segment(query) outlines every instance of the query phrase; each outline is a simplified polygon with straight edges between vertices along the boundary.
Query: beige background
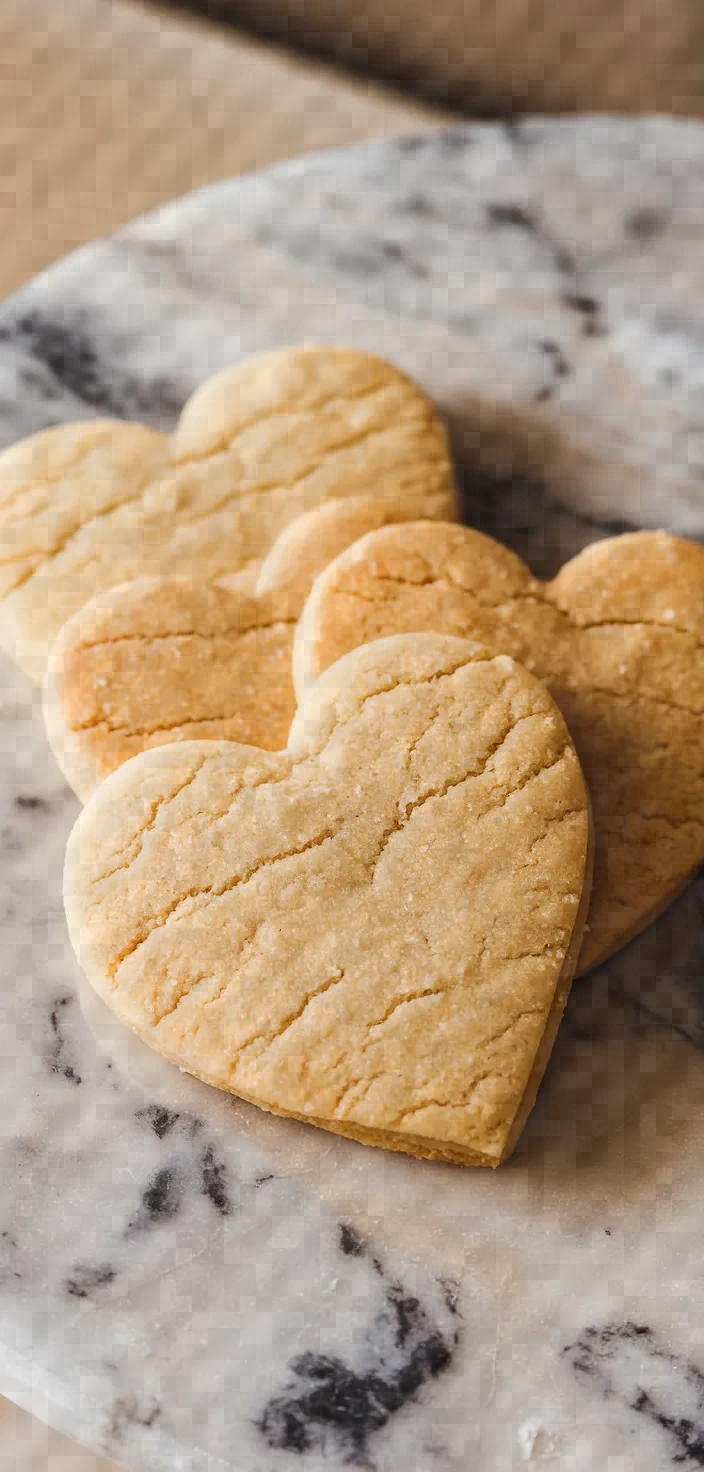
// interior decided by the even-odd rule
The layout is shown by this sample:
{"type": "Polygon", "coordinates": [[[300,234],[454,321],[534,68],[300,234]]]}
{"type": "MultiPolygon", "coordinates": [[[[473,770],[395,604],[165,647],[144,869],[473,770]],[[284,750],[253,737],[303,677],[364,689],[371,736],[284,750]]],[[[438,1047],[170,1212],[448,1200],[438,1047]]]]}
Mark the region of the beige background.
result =
{"type": "Polygon", "coordinates": [[[0,1396],[0,1472],[118,1472],[117,1464],[86,1451],[7,1401],[0,1396]]]}
{"type": "Polygon", "coordinates": [[[354,82],[322,67],[301,62],[276,48],[244,40],[229,30],[157,9],[103,0],[2,0],[0,11],[0,298],[71,248],[107,231],[150,207],[210,181],[319,148],[411,131],[443,115],[363,82],[354,82]]]}
{"type": "Polygon", "coordinates": [[[517,111],[660,111],[700,115],[704,114],[704,7],[700,0],[431,0],[247,0],[189,0],[195,8],[212,9],[296,44],[350,61],[361,70],[418,85],[470,112],[503,115],[517,111]]]}

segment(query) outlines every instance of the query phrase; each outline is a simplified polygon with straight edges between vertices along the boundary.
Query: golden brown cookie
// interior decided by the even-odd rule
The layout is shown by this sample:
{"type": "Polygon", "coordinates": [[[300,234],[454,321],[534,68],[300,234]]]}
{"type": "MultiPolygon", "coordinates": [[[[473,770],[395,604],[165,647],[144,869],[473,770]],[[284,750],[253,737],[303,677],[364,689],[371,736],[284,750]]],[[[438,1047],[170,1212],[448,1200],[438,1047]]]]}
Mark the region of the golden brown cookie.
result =
{"type": "Polygon", "coordinates": [[[346,548],[368,532],[393,523],[418,520],[419,515],[442,521],[452,520],[453,506],[448,513],[444,508],[445,497],[436,496],[431,510],[418,512],[419,501],[429,499],[413,494],[390,499],[376,495],[353,497],[343,500],[333,500],[299,516],[280,534],[261,566],[256,581],[256,588],[259,593],[286,590],[292,598],[297,598],[299,614],[316,577],[346,548]]]}
{"type": "Polygon", "coordinates": [[[92,984],[120,1018],[169,1059],[199,1078],[269,1109],[376,1145],[465,1164],[497,1165],[511,1149],[532,1104],[558,1025],[581,937],[589,879],[589,810],[581,769],[564,723],[545,687],[507,656],[492,657],[464,640],[423,635],[388,639],[357,650],[330,670],[298,709],[287,751],[269,754],[236,744],[191,742],[144,752],[109,777],[86,806],[69,839],[65,879],[66,910],[72,943],[92,984]]]}
{"type": "Polygon", "coordinates": [[[343,553],[318,579],[304,610],[295,645],[294,668],[299,688],[358,643],[394,633],[431,629],[476,639],[519,660],[544,680],[567,720],[590,788],[595,824],[595,871],[588,925],[578,968],[583,973],[611,954],[659,913],[704,859],[704,548],[662,532],[641,532],[596,543],[564,566],[551,584],[536,581],[522,561],[492,539],[466,528],[419,523],[373,532],[343,553]]]}
{"type": "Polygon", "coordinates": [[[364,531],[414,515],[420,497],[400,497],[396,502],[353,496],[347,501],[335,500],[302,515],[281,534],[262,565],[259,578],[249,570],[196,586],[187,578],[142,578],[97,595],[65,623],[50,651],[44,685],[44,715],[50,745],[70,785],[85,802],[99,781],[140,750],[178,740],[204,738],[236,740],[274,751],[285,746],[296,703],[290,668],[294,626],[315,576],[328,561],[364,531]]]}
{"type": "Polygon", "coordinates": [[[391,364],[365,353],[333,348],[293,348],[259,356],[210,380],[190,399],[170,440],[139,425],[110,421],[88,421],[46,430],[0,454],[0,643],[34,679],[42,679],[49,645],[65,621],[96,593],[137,576],[187,576],[194,585],[261,562],[281,530],[299,514],[329,500],[372,494],[394,505],[399,498],[416,496],[426,504],[423,514],[453,514],[454,490],[445,432],[425,395],[391,364]]]}
{"type": "Polygon", "coordinates": [[[295,623],[286,594],[254,596],[212,582],[196,588],[189,579],[145,578],[121,585],[95,597],[66,623],[50,654],[44,690],[44,713],[49,743],[67,780],[83,802],[112,771],[140,751],[173,742],[197,739],[235,740],[274,751],[285,746],[296,706],[290,664],[295,623]]]}

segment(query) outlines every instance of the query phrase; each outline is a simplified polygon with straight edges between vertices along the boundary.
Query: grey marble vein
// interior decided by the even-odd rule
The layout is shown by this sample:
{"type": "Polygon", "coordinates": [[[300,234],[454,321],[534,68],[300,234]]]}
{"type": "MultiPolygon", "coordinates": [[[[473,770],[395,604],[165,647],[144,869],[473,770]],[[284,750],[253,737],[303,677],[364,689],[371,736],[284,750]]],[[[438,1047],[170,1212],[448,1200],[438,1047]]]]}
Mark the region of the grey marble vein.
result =
{"type": "MultiPolygon", "coordinates": [[[[653,929],[574,991],[540,1098],[514,1159],[497,1173],[474,1173],[382,1154],[246,1107],[178,1073],[123,1031],[81,979],[66,940],[60,892],[64,842],[78,809],[47,752],[36,698],[5,662],[0,667],[0,936],[2,940],[0,1166],[0,1385],[136,1472],[317,1472],[351,1465],[386,1472],[500,1472],[530,1464],[574,1472],[612,1465],[647,1472],[704,1464],[701,1231],[704,1202],[704,907],[699,879],[653,929]]],[[[197,194],[58,265],[0,309],[0,438],[3,444],[44,425],[83,415],[128,415],[168,429],[192,387],[225,364],[269,345],[308,340],[348,342],[387,353],[426,383],[450,422],[470,522],[507,539],[544,573],[587,542],[621,527],[663,524],[700,537],[704,532],[704,133],[695,123],[591,119],[461,128],[442,136],[316,157],[197,194]]]]}

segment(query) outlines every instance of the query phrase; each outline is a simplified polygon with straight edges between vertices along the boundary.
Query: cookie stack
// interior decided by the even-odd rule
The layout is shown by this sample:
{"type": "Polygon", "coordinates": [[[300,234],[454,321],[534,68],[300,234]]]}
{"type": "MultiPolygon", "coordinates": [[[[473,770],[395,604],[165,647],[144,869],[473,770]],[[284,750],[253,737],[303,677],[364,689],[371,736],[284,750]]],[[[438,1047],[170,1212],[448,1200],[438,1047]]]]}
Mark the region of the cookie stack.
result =
{"type": "Polygon", "coordinates": [[[383,1147],[464,1164],[496,1166],[510,1153],[533,1103],[574,974],[591,969],[646,925],[685,883],[704,855],[704,549],[662,532],[630,534],[592,545],[544,584],[502,545],[460,524],[447,438],[426,396],[391,364],[360,352],[310,348],[267,354],[210,381],[189,401],[171,440],[137,425],[95,421],[48,430],[0,455],[0,642],[43,688],[48,740],[69,782],[86,805],[68,842],[64,897],[71,940],[91,983],[121,1019],[178,1066],[259,1106],[383,1147]]]}

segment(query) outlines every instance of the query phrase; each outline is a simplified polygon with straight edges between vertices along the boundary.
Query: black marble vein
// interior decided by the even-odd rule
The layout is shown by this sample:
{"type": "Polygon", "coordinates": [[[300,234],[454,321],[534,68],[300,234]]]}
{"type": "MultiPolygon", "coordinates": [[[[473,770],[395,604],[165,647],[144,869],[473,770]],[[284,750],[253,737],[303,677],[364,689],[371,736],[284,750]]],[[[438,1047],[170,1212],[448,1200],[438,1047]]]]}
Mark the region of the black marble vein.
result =
{"type": "MultiPolygon", "coordinates": [[[[271,1397],[256,1424],[264,1441],[271,1448],[301,1454],[316,1450],[340,1456],[345,1464],[373,1469],[372,1445],[374,1434],[386,1426],[390,1418],[415,1398],[422,1387],[436,1379],[451,1363],[460,1332],[440,1325],[418,1297],[406,1291],[400,1282],[388,1279],[379,1258],[370,1259],[384,1284],[384,1306],[371,1323],[363,1342],[347,1359],[307,1350],[290,1361],[289,1377],[280,1391],[271,1397]]],[[[344,1256],[359,1257],[368,1255],[367,1243],[349,1223],[340,1223],[337,1243],[344,1256]]],[[[442,1283],[443,1296],[454,1318],[460,1317],[456,1284],[449,1302],[446,1283],[442,1283]]]]}
{"type": "Polygon", "coordinates": [[[115,1399],[112,1408],[110,1424],[110,1439],[118,1444],[125,1440],[130,1426],[134,1425],[146,1428],[152,1427],[161,1415],[161,1406],[154,1400],[149,1407],[141,1407],[135,1395],[127,1395],[115,1399]]]}
{"type": "Polygon", "coordinates": [[[344,1255],[356,1257],[363,1255],[367,1249],[363,1240],[357,1232],[349,1223],[344,1222],[339,1224],[338,1241],[339,1249],[344,1255]]]}
{"type": "Polygon", "coordinates": [[[545,221],[535,212],[518,203],[511,201],[499,201],[488,204],[486,211],[486,216],[488,227],[518,229],[532,236],[545,249],[558,273],[563,276],[576,278],[578,269],[575,256],[556,236],[548,227],[545,221]]]}
{"type": "Polygon", "coordinates": [[[629,1322],[586,1328],[573,1345],[567,1345],[563,1351],[577,1375],[590,1381],[608,1397],[616,1397],[632,1410],[659,1427],[667,1434],[671,1448],[670,1461],[677,1465],[704,1466],[704,1373],[693,1363],[672,1353],[663,1345],[650,1327],[629,1322]]]}
{"type": "Polygon", "coordinates": [[[553,397],[559,389],[560,383],[569,377],[571,373],[571,367],[564,353],[558,344],[552,340],[542,340],[536,345],[545,362],[548,376],[546,382],[537,392],[535,396],[537,401],[546,401],[553,397]]]}
{"type": "Polygon", "coordinates": [[[642,244],[649,243],[666,231],[670,223],[670,217],[667,211],[651,206],[643,206],[629,213],[624,220],[624,232],[627,237],[642,244]]]}
{"type": "Polygon", "coordinates": [[[17,1266],[18,1242],[13,1233],[8,1230],[1,1230],[0,1235],[0,1284],[5,1284],[11,1281],[16,1283],[22,1280],[22,1275],[17,1266]]]}
{"type": "Polygon", "coordinates": [[[111,1283],[116,1277],[115,1269],[108,1264],[96,1265],[79,1265],[74,1268],[72,1273],[65,1283],[66,1293],[70,1296],[85,1299],[91,1298],[95,1290],[111,1283]]]}
{"type": "Polygon", "coordinates": [[[75,1000],[70,994],[60,998],[52,1005],[49,1016],[49,1023],[51,1031],[51,1040],[46,1055],[46,1061],[50,1071],[61,1076],[78,1087],[83,1081],[74,1064],[69,1046],[62,1029],[62,1012],[75,1000]]]}
{"type": "Polygon", "coordinates": [[[451,1313],[455,1316],[459,1316],[460,1284],[456,1279],[444,1277],[437,1280],[443,1292],[443,1296],[446,1304],[451,1313]]]}
{"type": "Polygon", "coordinates": [[[36,390],[36,370],[39,369],[42,391],[49,400],[59,391],[70,394],[88,408],[101,414],[127,419],[144,419],[160,424],[174,419],[182,407],[185,395],[171,379],[161,375],[145,380],[119,367],[122,355],[113,345],[101,353],[96,342],[96,322],[88,323],[77,309],[72,314],[65,310],[57,317],[33,307],[14,315],[6,315],[0,326],[0,343],[10,343],[24,354],[21,375],[34,374],[35,381],[31,386],[36,390]]]}
{"type": "MultiPolygon", "coordinates": [[[[166,1216],[174,1216],[179,1209],[184,1185],[196,1172],[200,1193],[207,1198],[222,1217],[232,1216],[234,1209],[225,1161],[217,1157],[215,1144],[210,1142],[200,1147],[195,1155],[190,1151],[156,1174],[145,1193],[137,1217],[127,1225],[128,1234],[166,1216]]],[[[152,1103],[137,1110],[135,1116],[139,1122],[147,1126],[160,1141],[179,1137],[190,1144],[197,1140],[204,1128],[202,1121],[189,1113],[172,1110],[161,1104],[152,1103]]]]}
{"type": "Polygon", "coordinates": [[[182,1172],[173,1166],[169,1166],[156,1171],[144,1191],[136,1214],[127,1225],[126,1234],[131,1235],[175,1217],[181,1209],[183,1193],[182,1172]]]}
{"type": "Polygon", "coordinates": [[[585,336],[602,336],[607,330],[602,307],[594,297],[586,293],[578,291],[571,292],[564,292],[561,298],[562,303],[571,311],[578,315],[581,321],[582,331],[585,336]]]}
{"type": "Polygon", "coordinates": [[[208,1198],[222,1217],[231,1215],[233,1211],[233,1205],[228,1191],[227,1172],[225,1163],[216,1159],[213,1145],[208,1145],[203,1152],[201,1159],[201,1186],[202,1194],[208,1198]]]}
{"type": "Polygon", "coordinates": [[[176,1127],[193,1137],[202,1129],[202,1122],[189,1114],[171,1110],[154,1102],[136,1111],[136,1118],[150,1127],[159,1140],[165,1139],[176,1127]]]}

